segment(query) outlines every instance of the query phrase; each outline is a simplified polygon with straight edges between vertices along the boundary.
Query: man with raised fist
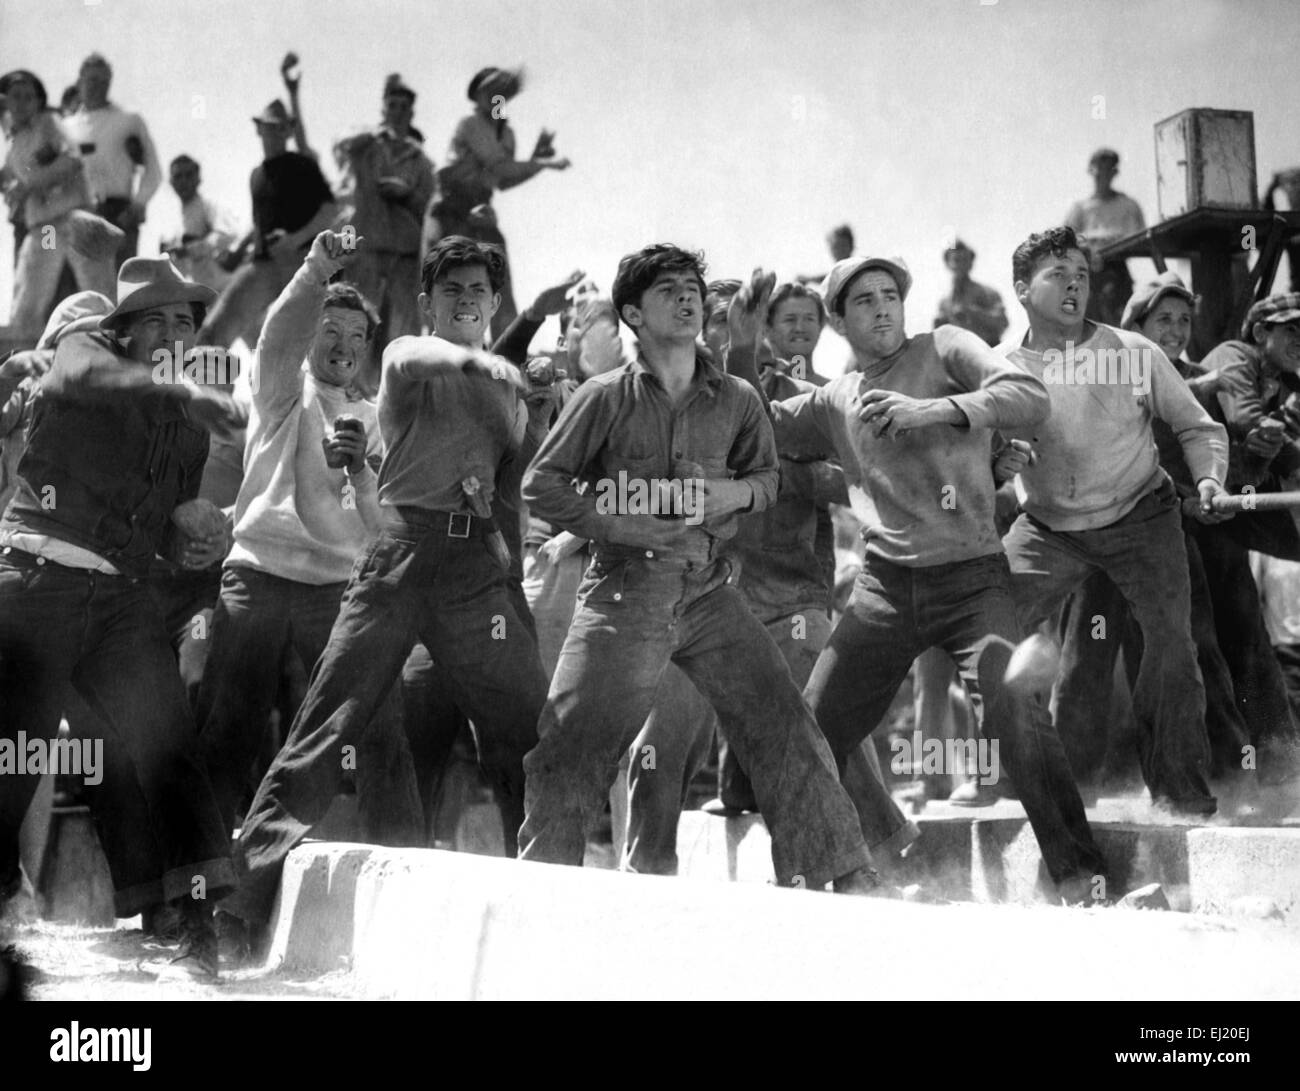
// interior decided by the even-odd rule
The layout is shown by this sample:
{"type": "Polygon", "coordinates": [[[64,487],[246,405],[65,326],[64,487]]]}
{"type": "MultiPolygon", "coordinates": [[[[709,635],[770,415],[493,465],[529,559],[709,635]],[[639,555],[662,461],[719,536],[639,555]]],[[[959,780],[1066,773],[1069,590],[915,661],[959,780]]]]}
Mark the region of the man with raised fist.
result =
{"type": "Polygon", "coordinates": [[[328,283],[354,247],[351,237],[324,231],[316,237],[305,260],[269,312],[258,342],[242,481],[234,509],[234,544],[224,562],[220,596],[212,622],[209,659],[199,694],[198,719],[204,754],[227,829],[233,829],[249,789],[248,781],[275,698],[286,651],[296,652],[308,674],[325,648],[355,559],[381,525],[376,472],[382,454],[375,403],[358,389],[357,380],[365,366],[378,319],[368,301],[349,283],[328,283]]]}

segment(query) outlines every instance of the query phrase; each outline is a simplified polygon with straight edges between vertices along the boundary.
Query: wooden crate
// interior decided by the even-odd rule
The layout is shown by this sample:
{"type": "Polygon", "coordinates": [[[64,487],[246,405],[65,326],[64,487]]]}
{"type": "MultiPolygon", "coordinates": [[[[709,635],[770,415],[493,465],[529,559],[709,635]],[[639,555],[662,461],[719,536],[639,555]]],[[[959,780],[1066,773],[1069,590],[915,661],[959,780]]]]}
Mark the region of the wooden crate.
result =
{"type": "Polygon", "coordinates": [[[1252,112],[1192,107],[1155,124],[1155,143],[1157,174],[1157,206],[1161,219],[1168,219],[1199,208],[1250,209],[1258,207],[1253,122],[1252,112]]]}

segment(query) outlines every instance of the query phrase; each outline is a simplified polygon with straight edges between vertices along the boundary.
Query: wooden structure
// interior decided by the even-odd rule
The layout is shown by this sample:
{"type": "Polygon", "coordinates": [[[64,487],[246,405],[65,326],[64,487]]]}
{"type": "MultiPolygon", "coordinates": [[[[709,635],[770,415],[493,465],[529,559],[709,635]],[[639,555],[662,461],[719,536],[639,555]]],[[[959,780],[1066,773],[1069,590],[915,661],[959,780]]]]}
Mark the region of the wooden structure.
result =
{"type": "Polygon", "coordinates": [[[1240,325],[1251,303],[1269,294],[1286,244],[1300,236],[1300,211],[1280,212],[1257,209],[1235,210],[1197,208],[1103,247],[1099,254],[1105,261],[1145,256],[1153,261],[1161,273],[1165,271],[1167,257],[1191,259],[1191,289],[1202,297],[1194,321],[1189,356],[1197,361],[1220,342],[1240,336],[1240,325]],[[1259,255],[1252,268],[1247,261],[1252,250],[1259,255]]]}

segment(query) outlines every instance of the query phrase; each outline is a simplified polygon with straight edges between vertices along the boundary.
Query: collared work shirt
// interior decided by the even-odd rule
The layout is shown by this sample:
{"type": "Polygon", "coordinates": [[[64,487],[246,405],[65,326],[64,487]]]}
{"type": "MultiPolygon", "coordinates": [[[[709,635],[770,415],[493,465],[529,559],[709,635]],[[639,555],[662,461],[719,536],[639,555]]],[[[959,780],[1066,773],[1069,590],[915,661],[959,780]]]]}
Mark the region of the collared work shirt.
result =
{"type": "MultiPolygon", "coordinates": [[[[697,354],[695,374],[687,394],[676,407],[658,379],[640,359],[588,380],[575,392],[533,460],[524,479],[524,497],[534,514],[597,544],[620,545],[620,520],[598,507],[597,495],[615,488],[617,483],[696,478],[746,480],[753,490],[752,512],[762,511],[775,501],[778,485],[778,462],[773,434],[758,394],[746,383],[719,370],[714,364],[697,354]],[[587,486],[580,494],[574,484],[587,486]]],[[[707,536],[721,541],[735,536],[738,517],[735,513],[688,527],[690,547],[708,549],[707,536]]]]}

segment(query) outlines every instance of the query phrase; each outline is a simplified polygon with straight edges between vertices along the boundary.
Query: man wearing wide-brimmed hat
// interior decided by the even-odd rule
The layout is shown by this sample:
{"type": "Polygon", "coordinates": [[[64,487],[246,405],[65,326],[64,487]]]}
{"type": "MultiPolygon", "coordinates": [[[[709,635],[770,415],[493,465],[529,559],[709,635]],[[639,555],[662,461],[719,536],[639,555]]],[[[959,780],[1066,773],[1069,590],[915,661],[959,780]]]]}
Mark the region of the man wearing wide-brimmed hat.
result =
{"type": "MultiPolygon", "coordinates": [[[[193,723],[165,628],[148,589],[148,577],[159,554],[202,566],[212,559],[184,541],[177,525],[196,498],[208,446],[207,428],[241,424],[241,416],[227,393],[186,380],[158,382],[159,366],[189,352],[213,291],[184,279],[168,260],[135,258],[123,263],[113,310],[66,329],[37,395],[14,493],[0,522],[0,739],[53,740],[63,711],[79,696],[96,712],[109,733],[104,743],[134,764],[159,845],[151,874],[115,895],[117,915],[126,917],[163,903],[178,903],[184,923],[180,967],[206,978],[216,974],[216,947],[209,906],[233,881],[228,842],[198,750],[193,723]]],[[[36,784],[36,775],[15,775],[0,798],[0,896],[12,895],[17,877],[17,833],[36,784]]]]}
{"type": "Polygon", "coordinates": [[[317,234],[330,226],[339,209],[314,157],[287,149],[295,124],[286,106],[278,98],[252,119],[263,147],[264,160],[251,173],[250,182],[254,228],[252,250],[233,276],[200,332],[199,343],[227,347],[240,337],[250,349],[255,346],[266,311],[292,278],[317,234]]]}
{"type": "MultiPolygon", "coordinates": [[[[437,171],[437,191],[426,213],[423,248],[426,254],[439,239],[457,234],[507,249],[490,203],[494,191],[512,188],[530,179],[546,169],[565,170],[570,160],[556,157],[553,146],[554,134],[543,129],[528,161],[515,161],[516,137],[502,112],[505,104],[522,90],[524,79],[522,68],[513,70],[488,67],[477,72],[468,85],[467,96],[475,105],[475,111],[458,122],[448,152],[446,165],[437,171]]],[[[507,277],[493,328],[494,336],[505,330],[517,314],[508,267],[507,277]]]]}

